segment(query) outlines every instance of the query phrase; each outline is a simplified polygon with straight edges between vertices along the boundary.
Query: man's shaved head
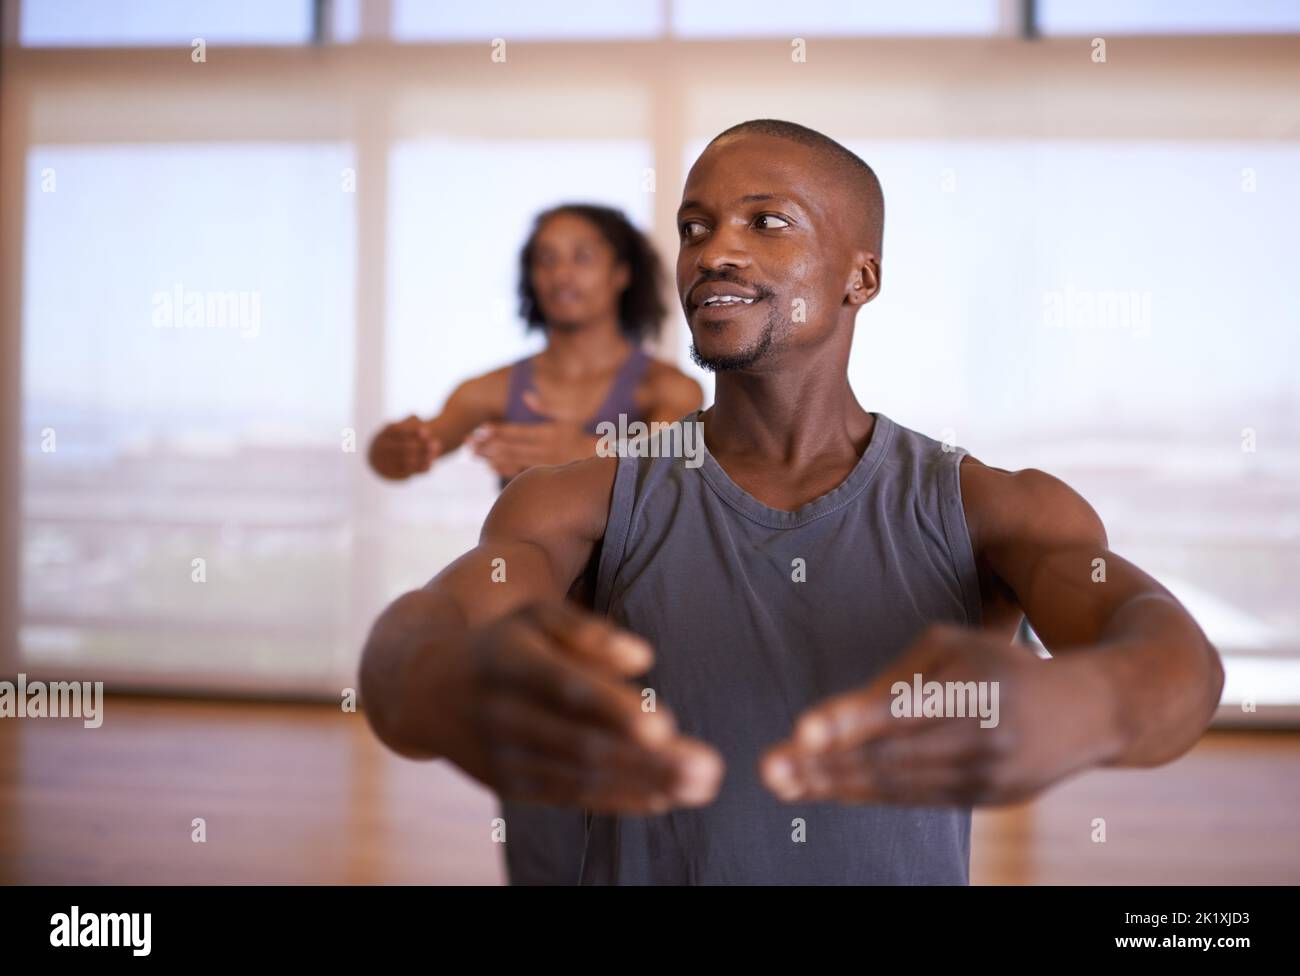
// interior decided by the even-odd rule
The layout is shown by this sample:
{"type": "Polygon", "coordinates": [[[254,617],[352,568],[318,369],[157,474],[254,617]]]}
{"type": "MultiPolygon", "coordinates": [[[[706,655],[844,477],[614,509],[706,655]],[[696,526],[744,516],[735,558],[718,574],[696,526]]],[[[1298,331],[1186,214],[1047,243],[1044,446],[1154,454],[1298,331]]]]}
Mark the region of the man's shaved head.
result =
{"type": "Polygon", "coordinates": [[[856,225],[862,228],[862,245],[880,258],[883,235],[884,207],[883,193],[878,178],[870,166],[856,154],[838,142],[818,131],[793,122],[773,119],[757,119],[739,123],[721,132],[710,141],[710,146],[728,136],[739,134],[760,134],[788,140],[811,148],[847,190],[846,194],[856,225]]]}

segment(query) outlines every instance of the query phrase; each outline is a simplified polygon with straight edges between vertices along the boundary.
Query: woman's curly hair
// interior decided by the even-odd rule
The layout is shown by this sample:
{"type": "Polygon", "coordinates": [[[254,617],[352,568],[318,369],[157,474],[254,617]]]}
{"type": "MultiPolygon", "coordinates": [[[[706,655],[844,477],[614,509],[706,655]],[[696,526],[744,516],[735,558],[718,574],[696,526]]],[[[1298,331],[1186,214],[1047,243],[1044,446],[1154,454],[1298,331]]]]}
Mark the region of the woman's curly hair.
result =
{"type": "Polygon", "coordinates": [[[617,209],[594,204],[566,203],[547,210],[538,215],[520,256],[520,277],[519,282],[520,312],[530,329],[544,326],[545,322],[532,284],[530,271],[538,232],[549,218],[562,214],[578,216],[594,224],[615,252],[616,260],[629,267],[629,283],[620,297],[619,306],[620,325],[624,333],[635,342],[657,337],[667,313],[662,296],[661,285],[663,273],[660,260],[650,241],[617,209]]]}

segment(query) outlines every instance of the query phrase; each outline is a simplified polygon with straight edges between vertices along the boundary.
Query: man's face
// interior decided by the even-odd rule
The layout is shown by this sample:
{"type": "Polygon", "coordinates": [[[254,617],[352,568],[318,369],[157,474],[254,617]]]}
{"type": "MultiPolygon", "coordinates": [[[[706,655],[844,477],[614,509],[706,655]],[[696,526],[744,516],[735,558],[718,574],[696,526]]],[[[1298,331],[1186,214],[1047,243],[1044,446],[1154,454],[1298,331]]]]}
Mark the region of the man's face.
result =
{"type": "Polygon", "coordinates": [[[680,299],[694,340],[692,355],[702,367],[722,371],[771,365],[789,348],[817,340],[833,328],[844,297],[845,252],[841,222],[833,211],[837,188],[827,183],[826,169],[808,147],[783,139],[749,133],[726,137],[707,149],[688,174],[678,218],[680,244],[676,277],[680,299]]]}

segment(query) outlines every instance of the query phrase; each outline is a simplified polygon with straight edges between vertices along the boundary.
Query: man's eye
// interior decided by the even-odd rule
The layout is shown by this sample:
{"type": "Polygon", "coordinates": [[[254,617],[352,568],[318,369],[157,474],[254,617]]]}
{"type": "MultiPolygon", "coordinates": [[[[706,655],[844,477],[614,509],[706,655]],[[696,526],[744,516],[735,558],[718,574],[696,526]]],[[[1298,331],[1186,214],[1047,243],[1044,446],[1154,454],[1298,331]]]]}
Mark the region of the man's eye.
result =
{"type": "Polygon", "coordinates": [[[783,218],[773,214],[763,214],[756,218],[755,223],[761,229],[779,229],[790,226],[789,222],[783,218]]]}
{"type": "Polygon", "coordinates": [[[687,221],[682,223],[679,229],[680,236],[684,238],[691,238],[697,236],[702,230],[702,225],[696,221],[687,221]]]}

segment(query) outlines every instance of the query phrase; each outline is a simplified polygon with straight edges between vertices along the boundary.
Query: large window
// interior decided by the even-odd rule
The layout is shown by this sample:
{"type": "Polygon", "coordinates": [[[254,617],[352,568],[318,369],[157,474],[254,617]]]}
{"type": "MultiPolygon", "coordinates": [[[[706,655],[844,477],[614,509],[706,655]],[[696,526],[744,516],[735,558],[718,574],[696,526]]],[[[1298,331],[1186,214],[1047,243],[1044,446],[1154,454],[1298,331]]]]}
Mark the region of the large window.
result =
{"type": "Polygon", "coordinates": [[[679,36],[729,38],[757,36],[842,37],[846,36],[975,35],[995,33],[999,24],[999,0],[926,0],[922,2],[896,3],[889,0],[863,0],[849,4],[826,0],[805,0],[796,4],[783,0],[673,0],[673,29],[679,36]]]}
{"type": "Polygon", "coordinates": [[[348,493],[344,432],[352,418],[353,325],[352,205],[342,186],[352,158],[347,145],[188,145],[34,146],[29,154],[24,299],[24,647],[34,666],[71,662],[125,672],[230,681],[250,676],[290,684],[334,674],[343,651],[338,632],[347,610],[348,493]]]}
{"type": "Polygon", "coordinates": [[[624,0],[616,4],[597,0],[491,0],[485,3],[430,3],[425,0],[393,0],[393,37],[403,41],[485,41],[495,38],[510,40],[643,38],[656,36],[661,30],[662,0],[624,0]]]}
{"type": "Polygon", "coordinates": [[[214,44],[291,44],[308,42],[312,35],[313,0],[94,0],[28,0],[20,5],[20,37],[23,44],[34,46],[139,46],[189,44],[197,37],[214,44]]]}
{"type": "MultiPolygon", "coordinates": [[[[709,137],[746,117],[791,117],[845,140],[880,172],[887,199],[883,295],[860,314],[850,376],[863,403],[1001,467],[1041,466],[1073,483],[1101,512],[1115,548],[1151,570],[1186,602],[1229,658],[1229,696],[1299,702],[1300,404],[1294,377],[1300,346],[1292,289],[1300,212],[1300,135],[1292,103],[1300,78],[1295,37],[1141,38],[1142,33],[1267,33],[1297,29],[1288,4],[1204,4],[712,3],[554,4],[373,2],[22,3],[18,46],[5,55],[6,199],[18,199],[21,302],[6,307],[4,327],[22,361],[22,495],[5,503],[21,520],[21,662],[31,672],[90,667],[133,683],[328,691],[351,682],[365,628],[388,598],[424,580],[472,542],[497,489],[489,469],[462,453],[404,486],[380,482],[364,466],[367,440],[383,420],[437,411],[457,383],[539,348],[517,316],[517,253],[536,211],[570,198],[614,204],[655,239],[671,271],[677,241],[673,218],[685,171],[709,137]],[[1096,63],[1091,36],[1132,34],[1096,63]],[[194,36],[218,46],[199,64],[185,53],[194,36]],[[831,38],[793,60],[789,38],[831,38]],[[490,57],[495,37],[508,41],[505,61],[490,57]]],[[[714,387],[688,360],[689,339],[676,312],[658,352],[714,387]]]]}
{"type": "Polygon", "coordinates": [[[1093,34],[1101,31],[1119,34],[1244,34],[1300,31],[1300,5],[1291,0],[1176,0],[1036,0],[1038,23],[1046,34],[1093,34]]]}
{"type": "Polygon", "coordinates": [[[619,0],[482,0],[472,3],[431,0],[20,0],[19,41],[32,47],[187,46],[196,38],[218,45],[300,45],[315,41],[350,42],[373,40],[413,43],[467,43],[553,41],[634,41],[669,37],[729,40],[752,38],[969,37],[1000,35],[1238,35],[1300,32],[1300,6],[1290,0],[1041,0],[1026,5],[1016,0],[853,0],[802,0],[619,0]]]}

